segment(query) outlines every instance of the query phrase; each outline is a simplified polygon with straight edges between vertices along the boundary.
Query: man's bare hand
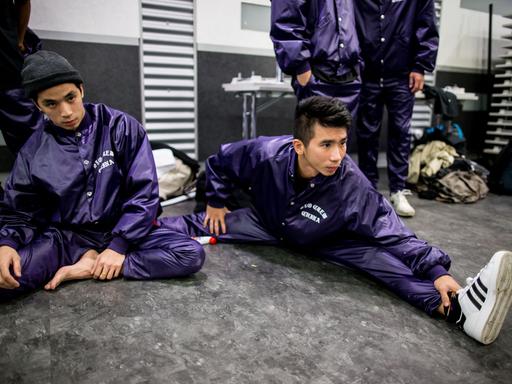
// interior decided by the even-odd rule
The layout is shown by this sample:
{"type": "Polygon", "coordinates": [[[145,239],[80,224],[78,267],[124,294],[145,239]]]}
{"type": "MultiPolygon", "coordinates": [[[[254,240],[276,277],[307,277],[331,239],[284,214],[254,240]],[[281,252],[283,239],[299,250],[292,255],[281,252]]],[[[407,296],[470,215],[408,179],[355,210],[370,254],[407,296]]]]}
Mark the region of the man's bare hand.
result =
{"type": "Polygon", "coordinates": [[[226,207],[220,208],[215,208],[207,205],[205,218],[203,224],[205,227],[209,227],[209,231],[217,236],[221,234],[225,234],[226,232],[225,215],[230,212],[226,207]]]}
{"type": "Polygon", "coordinates": [[[435,280],[434,283],[435,288],[438,290],[441,296],[442,302],[443,307],[450,307],[451,303],[450,299],[451,293],[456,293],[461,287],[451,276],[447,275],[443,275],[435,280]]]}
{"type": "Polygon", "coordinates": [[[412,93],[423,90],[424,82],[424,75],[416,72],[411,72],[409,75],[409,87],[412,93]]]}
{"type": "Polygon", "coordinates": [[[14,248],[7,246],[0,246],[0,288],[10,289],[14,289],[20,286],[19,282],[14,277],[21,278],[21,261],[20,257],[18,253],[14,248]],[[10,270],[11,264],[12,266],[15,277],[11,276],[10,270]]]}
{"type": "Polygon", "coordinates": [[[112,250],[107,248],[107,249],[100,253],[97,257],[91,271],[94,279],[106,280],[110,280],[119,276],[122,271],[123,264],[126,256],[112,250]]]}
{"type": "Polygon", "coordinates": [[[312,74],[311,70],[308,70],[308,71],[301,74],[297,75],[297,80],[299,84],[303,87],[309,82],[312,75],[312,74]]]}

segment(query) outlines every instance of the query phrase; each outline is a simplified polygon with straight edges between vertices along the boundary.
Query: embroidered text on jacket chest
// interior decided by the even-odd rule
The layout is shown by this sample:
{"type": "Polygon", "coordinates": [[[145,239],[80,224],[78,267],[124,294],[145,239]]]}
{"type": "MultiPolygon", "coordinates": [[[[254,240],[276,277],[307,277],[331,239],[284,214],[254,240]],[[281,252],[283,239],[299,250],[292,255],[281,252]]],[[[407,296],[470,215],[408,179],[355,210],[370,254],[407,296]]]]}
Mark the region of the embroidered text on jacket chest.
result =
{"type": "Polygon", "coordinates": [[[327,218],[328,216],[324,209],[317,205],[312,203],[306,203],[300,207],[301,215],[306,218],[317,223],[319,223],[327,218]]]}
{"type": "Polygon", "coordinates": [[[111,166],[115,164],[114,159],[114,154],[112,150],[106,150],[104,151],[103,151],[102,155],[95,160],[94,163],[93,167],[100,173],[106,168],[111,166]]]}

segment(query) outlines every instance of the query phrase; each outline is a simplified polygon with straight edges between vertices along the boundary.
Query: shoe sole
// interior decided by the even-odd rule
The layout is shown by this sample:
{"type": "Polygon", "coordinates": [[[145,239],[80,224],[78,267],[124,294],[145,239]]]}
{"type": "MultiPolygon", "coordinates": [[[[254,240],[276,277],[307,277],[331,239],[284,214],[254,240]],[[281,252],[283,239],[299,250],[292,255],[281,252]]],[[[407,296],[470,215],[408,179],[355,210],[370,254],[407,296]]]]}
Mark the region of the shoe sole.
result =
{"type": "Polygon", "coordinates": [[[512,301],[512,252],[507,252],[505,251],[501,259],[499,267],[499,273],[497,277],[496,288],[496,299],[487,321],[482,331],[481,338],[481,342],[484,344],[491,344],[497,337],[502,327],[512,301]]]}
{"type": "Polygon", "coordinates": [[[413,217],[415,215],[415,211],[407,213],[407,212],[400,211],[396,209],[393,202],[391,202],[391,204],[394,210],[398,216],[403,217],[413,217]]]}
{"type": "Polygon", "coordinates": [[[416,214],[415,213],[409,214],[405,213],[401,213],[397,212],[397,214],[401,217],[412,217],[416,214]]]}

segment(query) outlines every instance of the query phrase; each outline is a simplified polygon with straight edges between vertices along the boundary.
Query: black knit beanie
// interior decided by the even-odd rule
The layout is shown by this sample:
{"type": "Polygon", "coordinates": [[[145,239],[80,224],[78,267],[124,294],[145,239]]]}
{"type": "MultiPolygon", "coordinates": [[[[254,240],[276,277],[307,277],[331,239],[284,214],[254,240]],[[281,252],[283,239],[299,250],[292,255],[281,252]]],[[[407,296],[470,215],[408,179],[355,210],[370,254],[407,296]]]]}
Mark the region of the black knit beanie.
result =
{"type": "Polygon", "coordinates": [[[21,73],[22,79],[22,84],[25,90],[26,96],[30,98],[36,98],[38,93],[54,86],[66,83],[84,83],[79,73],[65,58],[54,52],[41,50],[34,53],[26,57],[21,73]]]}

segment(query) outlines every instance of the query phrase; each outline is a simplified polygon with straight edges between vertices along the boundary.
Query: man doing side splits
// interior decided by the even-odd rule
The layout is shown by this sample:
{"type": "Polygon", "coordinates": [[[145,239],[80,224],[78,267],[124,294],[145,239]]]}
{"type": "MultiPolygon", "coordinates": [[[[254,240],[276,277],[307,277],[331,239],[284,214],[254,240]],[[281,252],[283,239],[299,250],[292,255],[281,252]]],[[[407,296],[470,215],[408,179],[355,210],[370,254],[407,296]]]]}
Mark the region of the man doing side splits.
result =
{"type": "Polygon", "coordinates": [[[371,184],[346,153],[347,134],[351,124],[351,114],[338,99],[316,96],[300,101],[296,111],[294,136],[265,137],[223,145],[219,153],[210,157],[206,163],[206,195],[208,203],[206,213],[163,219],[167,227],[191,236],[218,235],[220,241],[256,243],[285,246],[316,255],[325,260],[344,265],[368,274],[411,304],[432,315],[439,313],[449,321],[458,323],[468,335],[485,344],[491,343],[498,335],[512,298],[512,252],[503,251],[496,253],[491,260],[464,289],[449,275],[450,259],[445,252],[418,239],[401,221],[390,204],[371,184]],[[244,188],[251,195],[253,207],[228,212],[224,204],[234,187],[244,188]]]}

